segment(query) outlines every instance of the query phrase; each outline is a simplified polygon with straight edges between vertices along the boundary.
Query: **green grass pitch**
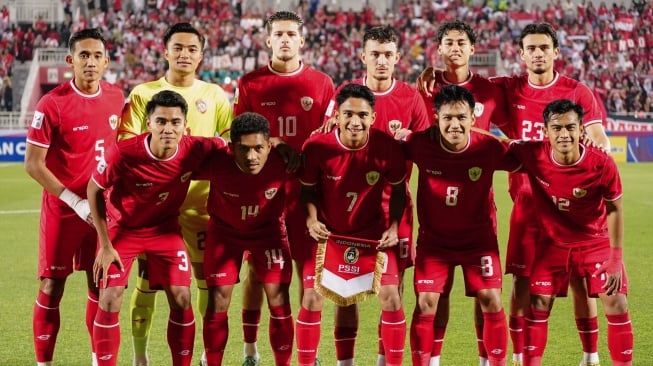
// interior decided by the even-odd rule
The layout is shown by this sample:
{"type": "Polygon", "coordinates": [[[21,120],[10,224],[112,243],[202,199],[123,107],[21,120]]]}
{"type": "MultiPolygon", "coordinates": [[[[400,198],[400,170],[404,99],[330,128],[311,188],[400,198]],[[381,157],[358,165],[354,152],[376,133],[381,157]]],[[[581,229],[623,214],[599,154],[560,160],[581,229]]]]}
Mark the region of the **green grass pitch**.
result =
{"type": "MultiPolygon", "coordinates": [[[[38,211],[40,204],[40,187],[26,175],[21,164],[1,164],[0,169],[0,325],[1,332],[0,365],[34,365],[31,324],[32,310],[38,287],[36,277],[38,222],[38,211]]],[[[630,280],[629,305],[635,333],[635,365],[653,365],[653,284],[649,276],[653,275],[651,249],[653,245],[653,226],[650,221],[653,210],[653,164],[620,164],[625,194],[624,199],[626,232],[625,249],[625,260],[630,280]]],[[[62,323],[55,355],[56,365],[90,365],[89,341],[84,321],[84,311],[86,295],[84,275],[77,273],[69,278],[65,295],[61,305],[62,323]]],[[[458,270],[454,291],[451,297],[452,308],[450,324],[446,336],[441,365],[476,365],[478,361],[472,315],[472,300],[463,296],[461,274],[458,270]]],[[[578,365],[581,351],[569,298],[561,298],[556,301],[550,322],[549,340],[544,360],[545,365],[578,365]]],[[[378,303],[371,299],[360,306],[361,319],[356,356],[357,365],[376,365],[377,336],[376,332],[379,312],[378,303]]],[[[165,327],[168,312],[164,295],[160,293],[150,345],[150,365],[170,365],[170,358],[165,339],[165,327]]],[[[240,365],[242,358],[242,333],[240,325],[240,296],[238,288],[230,310],[231,330],[224,365],[240,365]]],[[[511,205],[507,192],[507,179],[505,174],[497,172],[495,180],[502,257],[507,235],[507,226],[511,205]]],[[[332,331],[333,319],[333,307],[327,304],[324,311],[320,355],[324,365],[335,365],[335,360],[332,331]]],[[[122,338],[119,365],[131,365],[132,354],[128,315],[130,289],[126,292],[121,316],[122,338]]],[[[273,364],[267,336],[267,313],[264,311],[259,338],[259,346],[264,366],[273,364]]],[[[601,327],[599,352],[604,366],[611,364],[606,344],[606,322],[600,310],[599,320],[601,327]]],[[[412,270],[406,273],[405,315],[410,320],[414,305],[414,297],[411,284],[412,270]]],[[[508,306],[507,297],[510,287],[510,277],[504,277],[504,306],[508,306]]],[[[201,352],[201,329],[198,325],[195,352],[195,359],[201,352]]],[[[298,306],[296,285],[292,287],[293,315],[297,314],[298,306]]],[[[410,364],[409,346],[407,341],[404,365],[410,364]]]]}

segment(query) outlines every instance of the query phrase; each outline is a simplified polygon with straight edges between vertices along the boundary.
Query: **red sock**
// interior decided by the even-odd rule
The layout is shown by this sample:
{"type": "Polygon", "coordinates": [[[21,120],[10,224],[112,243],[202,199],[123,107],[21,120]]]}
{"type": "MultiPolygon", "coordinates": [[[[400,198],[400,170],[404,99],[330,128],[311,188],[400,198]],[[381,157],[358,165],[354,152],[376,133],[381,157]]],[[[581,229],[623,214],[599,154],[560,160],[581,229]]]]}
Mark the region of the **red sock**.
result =
{"type": "Polygon", "coordinates": [[[385,351],[382,338],[381,335],[381,320],[379,315],[379,321],[377,325],[378,348],[378,355],[384,356],[385,355],[385,351]]]}
{"type": "Polygon", "coordinates": [[[185,310],[170,310],[167,333],[167,339],[172,355],[173,366],[190,366],[193,354],[195,333],[195,321],[192,306],[185,310]]]}
{"type": "Polygon", "coordinates": [[[524,349],[524,339],[525,331],[524,333],[525,323],[525,318],[522,316],[517,316],[511,315],[509,318],[509,332],[513,347],[513,354],[522,354],[524,349]]]}
{"type": "Polygon", "coordinates": [[[526,326],[525,331],[524,366],[540,366],[542,358],[547,341],[548,333],[548,319],[551,312],[544,310],[539,310],[531,308],[525,322],[526,326]]]}
{"type": "Polygon", "coordinates": [[[211,312],[207,311],[204,318],[203,331],[203,339],[208,365],[221,365],[229,334],[228,323],[228,312],[211,312]]]}
{"type": "Polygon", "coordinates": [[[96,352],[98,364],[100,366],[115,366],[117,363],[118,354],[120,343],[120,335],[119,312],[108,312],[98,307],[94,321],[93,334],[92,338],[96,352]]]}
{"type": "Polygon", "coordinates": [[[480,358],[488,358],[487,351],[484,343],[483,338],[484,325],[475,323],[475,331],[477,338],[477,343],[478,353],[480,358]]]}
{"type": "Polygon", "coordinates": [[[293,345],[294,329],[293,318],[292,318],[290,305],[284,305],[280,306],[270,306],[269,309],[270,314],[269,329],[269,337],[275,360],[275,365],[290,366],[293,345]]]}
{"type": "Polygon", "coordinates": [[[242,322],[244,341],[246,343],[254,343],[257,341],[257,337],[260,323],[261,314],[261,310],[250,310],[242,309],[242,322]]]}
{"type": "Polygon", "coordinates": [[[489,361],[490,366],[506,365],[507,342],[508,334],[505,314],[503,309],[495,313],[483,312],[484,323],[482,327],[483,344],[486,351],[485,356],[489,361]]]}
{"type": "Polygon", "coordinates": [[[592,318],[580,318],[576,319],[576,323],[580,339],[581,339],[582,347],[583,351],[587,353],[593,353],[598,352],[598,337],[599,329],[598,320],[597,316],[592,318]]]}
{"type": "Polygon", "coordinates": [[[320,338],[321,311],[310,311],[301,306],[296,323],[296,337],[298,361],[299,366],[310,365],[314,365],[320,338]]]}
{"type": "Polygon", "coordinates": [[[86,323],[87,329],[89,333],[91,341],[91,347],[93,352],[95,352],[92,339],[93,329],[93,325],[96,315],[98,308],[98,294],[95,293],[89,290],[88,293],[86,308],[86,323]]]}
{"type": "Polygon", "coordinates": [[[60,326],[60,319],[59,304],[61,300],[61,296],[49,296],[39,290],[33,311],[33,336],[36,358],[37,362],[49,362],[53,360],[53,355],[57,337],[60,326]]]}
{"type": "Polygon", "coordinates": [[[442,327],[436,326],[434,326],[434,339],[432,347],[431,356],[434,357],[440,356],[442,351],[444,339],[446,331],[446,326],[442,327]]]}
{"type": "Polygon", "coordinates": [[[336,360],[349,360],[354,358],[354,351],[358,328],[346,327],[342,327],[336,326],[334,330],[334,336],[336,351],[336,360]]]}
{"type": "Polygon", "coordinates": [[[430,361],[433,344],[433,336],[434,328],[433,324],[435,316],[434,314],[419,314],[415,311],[413,314],[410,330],[410,341],[412,352],[412,365],[428,366],[430,361]]]}
{"type": "Polygon", "coordinates": [[[614,366],[632,365],[633,339],[632,323],[631,323],[628,312],[623,314],[613,315],[606,315],[608,323],[607,331],[608,335],[608,347],[614,366]]]}
{"type": "Polygon", "coordinates": [[[406,321],[403,309],[401,309],[394,311],[382,311],[381,318],[381,337],[382,337],[385,349],[385,358],[387,366],[393,366],[402,364],[406,332],[406,321]]]}

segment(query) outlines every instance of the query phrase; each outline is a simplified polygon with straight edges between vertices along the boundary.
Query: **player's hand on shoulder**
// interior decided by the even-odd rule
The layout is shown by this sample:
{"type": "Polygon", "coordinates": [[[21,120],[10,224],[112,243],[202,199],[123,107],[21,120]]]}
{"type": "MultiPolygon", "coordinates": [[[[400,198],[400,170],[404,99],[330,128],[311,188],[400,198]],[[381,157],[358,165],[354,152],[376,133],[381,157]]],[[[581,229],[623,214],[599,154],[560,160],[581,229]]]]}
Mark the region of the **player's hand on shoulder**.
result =
{"type": "Polygon", "coordinates": [[[394,132],[394,139],[398,141],[406,141],[406,138],[413,132],[409,129],[405,128],[401,128],[394,132]]]}
{"type": "Polygon", "coordinates": [[[607,154],[611,153],[610,152],[608,148],[602,144],[600,144],[592,139],[588,134],[581,134],[580,138],[580,142],[589,147],[594,147],[599,149],[607,154]]]}
{"type": "Polygon", "coordinates": [[[418,91],[425,94],[426,96],[431,97],[433,96],[432,92],[433,92],[435,84],[435,71],[437,70],[429,66],[422,71],[416,82],[416,87],[418,91]]]}
{"type": "Polygon", "coordinates": [[[332,131],[335,127],[337,123],[335,117],[331,117],[325,121],[324,124],[317,129],[312,132],[311,135],[319,133],[328,133],[332,131]]]}
{"type": "Polygon", "coordinates": [[[298,151],[289,145],[284,142],[275,145],[275,148],[286,164],[286,172],[295,172],[301,166],[302,160],[301,156],[298,151]]]}

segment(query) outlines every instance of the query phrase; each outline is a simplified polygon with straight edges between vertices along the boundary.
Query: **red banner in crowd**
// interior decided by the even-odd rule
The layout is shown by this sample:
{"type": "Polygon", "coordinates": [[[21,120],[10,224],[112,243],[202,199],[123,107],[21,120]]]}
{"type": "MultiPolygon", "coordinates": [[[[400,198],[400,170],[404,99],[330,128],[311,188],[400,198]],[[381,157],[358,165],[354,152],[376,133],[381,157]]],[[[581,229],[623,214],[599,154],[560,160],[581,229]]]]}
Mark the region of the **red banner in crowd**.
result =
{"type": "Polygon", "coordinates": [[[327,242],[318,244],[316,263],[316,277],[314,287],[322,296],[329,299],[338,305],[345,306],[361,302],[370,296],[378,294],[380,287],[380,280],[385,257],[382,253],[375,248],[379,245],[379,240],[371,240],[335,235],[331,234],[327,242]]]}
{"type": "Polygon", "coordinates": [[[613,135],[625,134],[638,133],[653,133],[653,122],[643,122],[639,120],[624,118],[617,118],[613,117],[607,119],[606,131],[613,135]]]}

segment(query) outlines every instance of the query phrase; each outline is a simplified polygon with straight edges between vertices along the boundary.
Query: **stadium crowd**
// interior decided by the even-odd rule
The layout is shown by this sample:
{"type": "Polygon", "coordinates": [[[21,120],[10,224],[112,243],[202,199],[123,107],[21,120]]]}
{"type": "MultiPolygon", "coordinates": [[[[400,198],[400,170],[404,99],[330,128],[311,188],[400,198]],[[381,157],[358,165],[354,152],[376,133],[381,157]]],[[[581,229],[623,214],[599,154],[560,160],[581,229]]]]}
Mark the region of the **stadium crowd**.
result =
{"type": "MultiPolygon", "coordinates": [[[[509,75],[524,72],[519,58],[516,39],[523,25],[533,21],[547,21],[558,29],[562,52],[556,69],[591,86],[611,113],[627,113],[635,115],[653,111],[653,53],[648,51],[653,45],[653,2],[634,0],[630,6],[614,3],[610,6],[604,1],[597,7],[587,0],[554,0],[545,5],[536,4],[529,8],[505,1],[486,1],[442,0],[410,1],[401,0],[396,10],[379,16],[371,4],[359,12],[324,5],[317,1],[300,1],[295,10],[306,19],[306,43],[303,56],[305,62],[330,75],[336,84],[362,75],[363,67],[358,58],[361,50],[360,35],[366,25],[390,24],[401,31],[401,51],[403,55],[397,75],[404,80],[412,82],[426,65],[438,65],[437,45],[433,41],[438,25],[451,19],[460,19],[475,25],[480,37],[475,49],[477,54],[500,49],[501,61],[496,73],[509,75]]],[[[263,19],[274,11],[264,0],[257,6],[242,7],[242,1],[198,0],[179,1],[161,0],[103,0],[80,7],[79,1],[63,0],[65,19],[62,24],[48,24],[39,18],[31,26],[23,27],[11,23],[7,7],[0,8],[0,77],[10,76],[13,60],[31,60],[34,47],[62,47],[72,32],[87,27],[99,27],[110,42],[110,57],[116,61],[106,75],[108,81],[121,85],[127,95],[134,85],[163,76],[165,66],[161,45],[157,42],[169,24],[188,20],[209,36],[200,75],[203,80],[217,83],[232,93],[238,77],[268,62],[269,54],[264,44],[263,19]]]]}

